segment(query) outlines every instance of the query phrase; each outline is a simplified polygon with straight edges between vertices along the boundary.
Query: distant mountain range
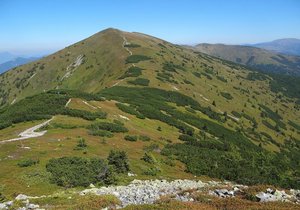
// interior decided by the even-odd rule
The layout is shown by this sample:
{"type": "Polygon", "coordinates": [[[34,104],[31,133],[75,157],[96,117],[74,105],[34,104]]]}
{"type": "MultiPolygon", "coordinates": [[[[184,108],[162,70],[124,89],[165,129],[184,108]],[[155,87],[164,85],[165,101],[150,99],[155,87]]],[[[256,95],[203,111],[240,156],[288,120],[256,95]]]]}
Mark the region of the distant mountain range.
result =
{"type": "Polygon", "coordinates": [[[254,45],[249,45],[251,46],[260,48],[276,52],[291,55],[295,55],[300,56],[300,39],[291,38],[288,38],[284,39],[280,39],[269,42],[253,44],[254,45]]]}
{"type": "MultiPolygon", "coordinates": [[[[230,61],[250,67],[263,72],[300,76],[300,57],[285,54],[281,54],[273,51],[262,49],[257,47],[249,46],[234,45],[214,44],[199,44],[190,48],[194,49],[193,50],[217,57],[226,60],[230,61]]],[[[264,46],[271,46],[271,44],[267,45],[264,46]]],[[[289,49],[285,47],[286,51],[289,49]]],[[[260,44],[261,47],[264,44],[260,44]]]]}
{"type": "Polygon", "coordinates": [[[0,74],[8,70],[24,64],[34,61],[39,59],[39,57],[28,57],[30,58],[16,57],[18,58],[13,58],[13,59],[0,64],[0,74]]]}

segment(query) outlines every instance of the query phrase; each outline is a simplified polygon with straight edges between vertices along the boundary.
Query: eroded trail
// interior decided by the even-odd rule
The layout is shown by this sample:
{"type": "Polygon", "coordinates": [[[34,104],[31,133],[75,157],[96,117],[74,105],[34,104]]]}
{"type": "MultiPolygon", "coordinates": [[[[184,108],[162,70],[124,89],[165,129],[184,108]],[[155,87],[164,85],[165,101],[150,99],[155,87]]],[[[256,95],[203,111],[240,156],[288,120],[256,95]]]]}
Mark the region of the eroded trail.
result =
{"type": "Polygon", "coordinates": [[[19,137],[7,140],[1,141],[0,140],[0,144],[3,143],[11,142],[16,141],[24,140],[25,139],[38,137],[42,136],[47,132],[46,130],[37,132],[36,130],[37,130],[46,125],[52,120],[53,120],[53,116],[51,119],[46,121],[42,123],[32,127],[28,129],[27,129],[19,134],[19,137]]]}

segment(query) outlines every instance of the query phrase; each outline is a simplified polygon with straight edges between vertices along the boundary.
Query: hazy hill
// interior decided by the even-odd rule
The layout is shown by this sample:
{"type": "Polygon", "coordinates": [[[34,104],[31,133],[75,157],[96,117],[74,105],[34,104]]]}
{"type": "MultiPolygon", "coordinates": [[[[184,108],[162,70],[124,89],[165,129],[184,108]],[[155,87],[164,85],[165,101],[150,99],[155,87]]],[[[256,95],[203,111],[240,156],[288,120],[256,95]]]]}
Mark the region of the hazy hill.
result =
{"type": "Polygon", "coordinates": [[[1,64],[8,61],[15,59],[17,56],[12,54],[8,52],[0,52],[0,64],[1,64]]]}
{"type": "MultiPolygon", "coordinates": [[[[1,161],[0,180],[2,193],[8,197],[21,193],[40,195],[56,193],[60,198],[66,194],[60,192],[67,188],[86,187],[90,184],[125,184],[134,179],[142,179],[211,178],[231,180],[244,184],[271,184],[283,187],[297,187],[299,178],[300,132],[300,89],[298,77],[280,76],[276,77],[253,71],[244,66],[173,44],[145,34],[124,32],[116,29],[107,29],[51,55],[8,71],[0,76],[0,157],[1,161]],[[94,158],[106,159],[109,154],[113,157],[107,162],[121,167],[105,167],[106,161],[101,161],[94,158]],[[126,151],[127,157],[122,153],[110,153],[111,150],[126,151]],[[36,133],[32,133],[32,127],[38,125],[36,133]],[[127,171],[137,176],[127,176],[127,171]],[[128,161],[127,165],[121,165],[122,161],[128,161]],[[105,169],[103,179],[101,167],[105,169]]],[[[53,202],[64,202],[70,199],[53,199],[46,197],[53,202]]],[[[41,205],[50,202],[42,200],[41,205]]]]}
{"type": "Polygon", "coordinates": [[[276,73],[280,74],[293,75],[300,76],[300,57],[288,55],[280,54],[266,50],[255,47],[235,45],[213,44],[199,44],[194,47],[194,50],[198,51],[230,61],[248,66],[264,72],[276,73]]]}
{"type": "Polygon", "coordinates": [[[300,56],[300,41],[299,39],[291,38],[287,38],[285,39],[280,39],[269,42],[253,44],[252,46],[268,50],[280,53],[292,55],[296,55],[300,56]]]}
{"type": "Polygon", "coordinates": [[[0,74],[8,70],[24,64],[40,59],[35,57],[26,58],[20,57],[16,57],[18,58],[14,58],[14,59],[0,64],[0,74]]]}

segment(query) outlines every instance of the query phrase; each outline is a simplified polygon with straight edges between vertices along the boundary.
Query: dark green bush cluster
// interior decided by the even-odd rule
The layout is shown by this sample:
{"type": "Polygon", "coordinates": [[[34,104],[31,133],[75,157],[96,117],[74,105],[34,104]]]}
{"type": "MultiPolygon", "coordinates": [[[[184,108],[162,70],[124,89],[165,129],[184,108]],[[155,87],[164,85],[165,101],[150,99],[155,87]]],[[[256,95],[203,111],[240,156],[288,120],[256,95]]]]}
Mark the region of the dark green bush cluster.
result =
{"type": "Polygon", "coordinates": [[[196,77],[201,78],[201,73],[197,72],[193,72],[193,73],[196,77]]]}
{"type": "Polygon", "coordinates": [[[150,141],[151,139],[151,138],[145,135],[140,135],[139,138],[139,140],[144,141],[150,141]]]}
{"type": "Polygon", "coordinates": [[[101,136],[112,137],[113,135],[113,133],[123,133],[128,132],[128,129],[121,124],[119,123],[101,122],[94,122],[96,123],[92,123],[88,128],[89,128],[89,133],[90,135],[101,136]]]}
{"type": "Polygon", "coordinates": [[[107,185],[116,183],[116,175],[121,173],[125,173],[130,170],[128,160],[127,154],[123,151],[116,151],[112,150],[107,158],[107,162],[101,159],[97,158],[68,157],[50,159],[46,166],[46,170],[51,173],[51,181],[59,186],[70,187],[82,186],[85,187],[92,183],[107,184],[107,185]]]}
{"type": "Polygon", "coordinates": [[[54,115],[60,114],[67,115],[75,117],[80,117],[89,120],[95,120],[97,117],[102,119],[106,117],[106,113],[102,112],[90,112],[82,110],[68,109],[65,105],[71,96],[81,96],[85,98],[92,99],[101,98],[100,96],[94,97],[88,94],[79,93],[77,94],[73,91],[69,94],[66,92],[55,90],[59,92],[51,91],[46,93],[42,93],[34,96],[28,97],[14,104],[1,109],[0,112],[0,129],[6,128],[14,123],[26,122],[27,121],[46,119],[50,119],[54,115]]]}
{"type": "Polygon", "coordinates": [[[141,47],[141,45],[132,43],[124,45],[124,47],[131,48],[136,48],[141,47]]]}
{"type": "Polygon", "coordinates": [[[78,140],[78,143],[74,149],[75,150],[82,150],[87,148],[87,145],[84,138],[80,137],[78,140]]]}
{"type": "Polygon", "coordinates": [[[186,79],[185,79],[182,81],[186,84],[193,85],[194,87],[194,84],[188,80],[186,79]]]}
{"type": "MultiPolygon", "coordinates": [[[[231,130],[212,120],[201,118],[194,114],[189,112],[182,112],[169,105],[168,102],[175,103],[177,106],[190,107],[195,110],[210,113],[221,123],[224,118],[208,108],[202,106],[197,102],[191,98],[174,91],[168,91],[152,88],[113,87],[113,88],[103,90],[101,93],[107,98],[116,100],[133,105],[141,114],[148,118],[159,120],[177,128],[183,134],[180,138],[185,141],[183,144],[169,145],[162,152],[171,157],[175,155],[178,159],[186,164],[188,171],[198,175],[206,175],[223,179],[229,179],[248,184],[255,183],[266,183],[275,184],[283,186],[296,186],[299,163],[296,158],[300,153],[300,148],[290,146],[279,153],[270,153],[260,147],[255,145],[241,132],[231,130]],[[210,139],[196,135],[193,126],[201,131],[206,132],[217,138],[210,139]],[[284,152],[284,158],[281,156],[284,152]]],[[[152,169],[145,174],[155,174],[152,169]]]]}
{"type": "Polygon", "coordinates": [[[278,113],[271,110],[271,109],[264,105],[260,104],[259,105],[262,109],[263,107],[263,110],[261,114],[261,116],[270,118],[271,119],[277,124],[275,125],[283,129],[286,129],[286,127],[285,123],[282,122],[282,118],[278,113]]]}
{"type": "Polygon", "coordinates": [[[142,71],[143,69],[139,67],[135,66],[131,66],[125,73],[124,75],[119,78],[119,79],[123,79],[129,77],[138,77],[138,76],[142,75],[142,71]]]}
{"type": "Polygon", "coordinates": [[[114,167],[116,172],[119,173],[124,173],[129,172],[130,169],[129,164],[128,158],[126,152],[123,151],[111,150],[107,159],[108,159],[108,164],[113,166],[114,167]]]}
{"type": "Polygon", "coordinates": [[[251,81],[259,80],[262,81],[268,79],[268,77],[264,74],[257,72],[249,72],[246,79],[250,80],[251,81]]]}
{"type": "Polygon", "coordinates": [[[147,153],[144,153],[143,157],[140,159],[146,162],[151,164],[155,163],[155,160],[152,156],[152,155],[146,152],[147,153]]]}
{"type": "Polygon", "coordinates": [[[124,112],[128,113],[129,114],[134,115],[138,118],[143,119],[145,119],[145,116],[138,112],[134,107],[126,105],[121,103],[117,103],[116,106],[121,110],[124,112]]]}
{"type": "Polygon", "coordinates": [[[143,86],[148,86],[150,82],[150,80],[149,79],[141,78],[137,78],[137,79],[130,81],[128,81],[128,84],[138,85],[143,86]]]}
{"type": "Polygon", "coordinates": [[[51,181],[60,186],[69,187],[83,186],[86,187],[92,183],[99,183],[111,184],[111,176],[110,178],[111,172],[109,166],[102,160],[98,158],[92,158],[92,159],[77,157],[61,157],[63,158],[50,159],[46,166],[47,171],[51,173],[51,181]]]}
{"type": "Polygon", "coordinates": [[[143,172],[144,175],[153,176],[157,176],[159,172],[160,172],[162,171],[158,168],[156,167],[152,167],[150,168],[149,168],[143,172]]]}
{"type": "Polygon", "coordinates": [[[39,162],[39,160],[29,159],[23,159],[25,160],[21,160],[17,165],[20,167],[27,167],[38,164],[39,162]]]}
{"type": "Polygon", "coordinates": [[[126,63],[137,63],[141,61],[150,60],[151,58],[147,56],[143,55],[130,55],[128,58],[127,56],[126,63]]]}
{"type": "Polygon", "coordinates": [[[198,141],[196,140],[198,139],[193,136],[188,135],[184,134],[183,134],[179,136],[179,139],[183,141],[189,142],[198,141]]]}
{"type": "Polygon", "coordinates": [[[130,141],[137,141],[138,139],[138,137],[134,135],[126,135],[124,138],[125,140],[130,141]]]}
{"type": "Polygon", "coordinates": [[[294,98],[300,99],[300,77],[290,76],[279,74],[267,74],[272,77],[272,80],[270,82],[270,87],[273,92],[277,93],[281,92],[288,97],[294,98]]]}
{"type": "Polygon", "coordinates": [[[231,94],[226,92],[220,92],[221,96],[222,96],[227,99],[230,100],[234,99],[233,98],[231,94]]]}
{"type": "Polygon", "coordinates": [[[168,82],[176,84],[177,84],[179,83],[175,80],[173,75],[171,75],[173,74],[164,70],[162,72],[158,72],[157,75],[157,77],[156,78],[161,81],[164,82],[168,82]]]}
{"type": "Polygon", "coordinates": [[[163,70],[171,72],[177,72],[177,70],[181,70],[186,71],[184,67],[181,65],[175,64],[172,62],[167,62],[163,63],[163,70]]]}

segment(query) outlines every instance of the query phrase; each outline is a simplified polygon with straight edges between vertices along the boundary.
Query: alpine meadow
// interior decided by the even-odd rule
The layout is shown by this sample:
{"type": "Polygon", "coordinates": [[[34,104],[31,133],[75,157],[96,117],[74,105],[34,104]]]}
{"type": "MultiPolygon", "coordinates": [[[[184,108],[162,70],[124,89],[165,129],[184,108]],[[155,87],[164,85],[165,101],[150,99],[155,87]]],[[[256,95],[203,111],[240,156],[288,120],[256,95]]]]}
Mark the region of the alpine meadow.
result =
{"type": "Polygon", "coordinates": [[[114,28],[108,28],[91,36],[38,59],[13,68],[0,74],[0,209],[153,209],[157,210],[178,209],[300,209],[300,57],[248,46],[233,46],[200,44],[196,46],[175,44],[160,38],[139,32],[128,32],[114,28]]]}

